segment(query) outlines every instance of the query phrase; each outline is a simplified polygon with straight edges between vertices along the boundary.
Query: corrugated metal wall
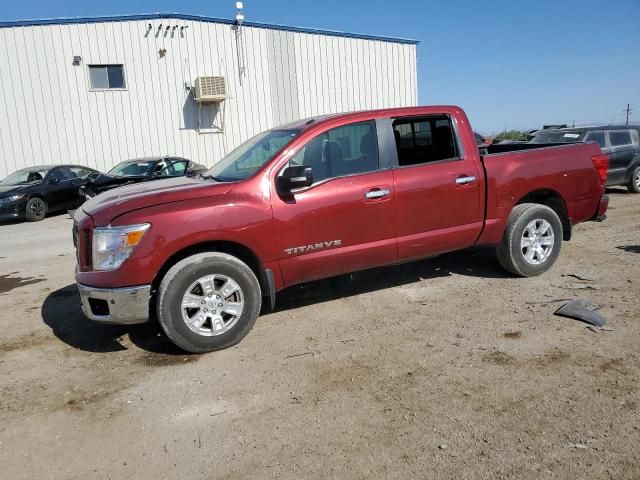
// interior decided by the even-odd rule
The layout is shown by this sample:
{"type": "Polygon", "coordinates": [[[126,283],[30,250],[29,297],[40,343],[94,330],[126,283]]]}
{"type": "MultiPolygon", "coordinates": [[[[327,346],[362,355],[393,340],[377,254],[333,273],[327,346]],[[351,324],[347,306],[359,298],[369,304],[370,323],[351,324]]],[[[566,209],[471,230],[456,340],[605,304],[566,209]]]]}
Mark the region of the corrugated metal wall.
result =
{"type": "MultiPolygon", "coordinates": [[[[210,166],[238,144],[260,131],[299,118],[327,113],[396,106],[411,106],[417,103],[416,45],[410,44],[243,26],[239,33],[235,26],[220,23],[174,19],[23,26],[0,29],[0,178],[23,166],[51,163],[81,163],[106,171],[123,159],[172,153],[210,166]],[[224,104],[224,133],[198,133],[198,106],[184,84],[204,75],[222,75],[226,77],[230,97],[224,104]],[[114,91],[91,91],[87,64],[124,64],[126,89],[114,91]],[[74,55],[82,56],[81,65],[73,66],[74,55]]],[[[212,106],[204,106],[200,113],[201,125],[212,124],[219,126],[223,112],[212,106]]]]}

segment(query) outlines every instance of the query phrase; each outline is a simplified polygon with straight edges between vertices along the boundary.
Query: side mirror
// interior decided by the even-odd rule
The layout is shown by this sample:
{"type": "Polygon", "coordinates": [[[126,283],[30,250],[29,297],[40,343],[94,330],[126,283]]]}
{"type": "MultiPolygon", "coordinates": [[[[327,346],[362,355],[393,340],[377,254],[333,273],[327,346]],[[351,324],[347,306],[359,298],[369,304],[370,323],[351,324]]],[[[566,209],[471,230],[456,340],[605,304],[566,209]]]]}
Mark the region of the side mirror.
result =
{"type": "Polygon", "coordinates": [[[292,190],[309,186],[313,184],[312,168],[308,166],[289,166],[283,171],[281,175],[277,177],[277,185],[278,191],[282,194],[290,194],[292,190]]]}

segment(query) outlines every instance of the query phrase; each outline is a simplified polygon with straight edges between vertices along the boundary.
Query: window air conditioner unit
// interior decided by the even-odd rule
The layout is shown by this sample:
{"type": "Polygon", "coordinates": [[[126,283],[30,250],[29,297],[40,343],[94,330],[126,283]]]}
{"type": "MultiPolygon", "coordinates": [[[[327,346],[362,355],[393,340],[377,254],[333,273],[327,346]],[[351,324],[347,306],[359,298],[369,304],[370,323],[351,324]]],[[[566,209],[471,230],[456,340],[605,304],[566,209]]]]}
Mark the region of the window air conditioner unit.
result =
{"type": "Polygon", "coordinates": [[[200,103],[217,102],[223,102],[227,97],[227,93],[225,77],[221,76],[203,76],[201,77],[197,77],[195,83],[195,101],[200,103]]]}

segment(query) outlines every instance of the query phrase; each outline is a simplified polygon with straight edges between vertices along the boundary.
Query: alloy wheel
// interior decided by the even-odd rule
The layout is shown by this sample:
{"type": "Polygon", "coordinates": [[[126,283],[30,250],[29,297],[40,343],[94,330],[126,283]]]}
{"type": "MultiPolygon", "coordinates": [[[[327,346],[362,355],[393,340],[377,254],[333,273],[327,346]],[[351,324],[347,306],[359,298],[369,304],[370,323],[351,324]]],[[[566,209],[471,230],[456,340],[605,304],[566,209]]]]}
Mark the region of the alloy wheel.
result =
{"type": "Polygon", "coordinates": [[[244,296],[240,286],[233,278],[220,274],[211,274],[200,278],[189,286],[183,296],[181,304],[181,311],[183,320],[189,329],[198,335],[207,336],[215,336],[223,334],[231,329],[238,321],[244,309],[244,296]]]}
{"type": "Polygon", "coordinates": [[[544,263],[549,257],[553,250],[555,241],[553,228],[549,222],[543,219],[535,219],[527,224],[523,232],[521,239],[521,252],[526,262],[533,265],[538,265],[544,263]]]}

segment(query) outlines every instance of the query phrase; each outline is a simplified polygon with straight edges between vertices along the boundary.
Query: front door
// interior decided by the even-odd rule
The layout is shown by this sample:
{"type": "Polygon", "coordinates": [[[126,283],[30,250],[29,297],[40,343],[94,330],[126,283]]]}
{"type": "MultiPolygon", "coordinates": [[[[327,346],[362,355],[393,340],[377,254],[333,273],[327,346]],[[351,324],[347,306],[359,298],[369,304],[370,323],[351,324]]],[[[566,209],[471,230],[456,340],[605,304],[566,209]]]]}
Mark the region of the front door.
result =
{"type": "Polygon", "coordinates": [[[67,208],[75,202],[79,196],[79,184],[73,179],[67,167],[56,167],[46,176],[45,181],[47,184],[47,199],[48,207],[50,211],[67,208]]]}
{"type": "Polygon", "coordinates": [[[275,235],[279,261],[285,285],[289,285],[395,262],[397,258],[395,239],[395,202],[391,170],[381,167],[376,122],[371,120],[349,124],[325,131],[311,140],[292,157],[289,164],[311,166],[314,183],[286,198],[273,194],[273,208],[275,235]]]}
{"type": "Polygon", "coordinates": [[[442,114],[409,118],[394,118],[392,123],[396,142],[397,164],[393,171],[396,197],[398,254],[399,260],[407,260],[460,249],[471,246],[479,236],[483,223],[483,194],[484,182],[483,173],[479,168],[478,151],[475,145],[465,154],[457,137],[450,117],[442,114]]]}

